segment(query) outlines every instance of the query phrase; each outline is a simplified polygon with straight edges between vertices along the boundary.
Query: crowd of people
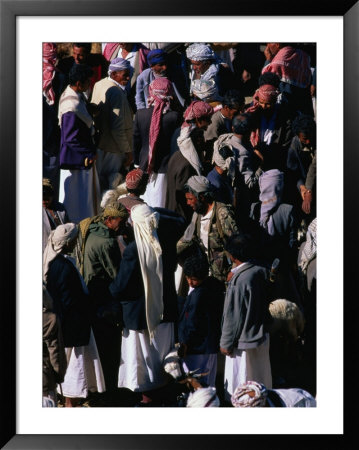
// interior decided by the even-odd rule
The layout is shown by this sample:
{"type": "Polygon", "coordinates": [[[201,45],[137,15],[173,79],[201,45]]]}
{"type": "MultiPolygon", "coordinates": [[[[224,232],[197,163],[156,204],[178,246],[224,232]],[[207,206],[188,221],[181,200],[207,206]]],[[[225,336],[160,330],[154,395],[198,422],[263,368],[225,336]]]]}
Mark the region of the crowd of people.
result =
{"type": "Polygon", "coordinates": [[[256,44],[224,43],[101,43],[101,51],[93,52],[94,43],[72,43],[70,55],[58,55],[61,44],[43,43],[43,406],[232,407],[311,407],[316,405],[316,96],[315,45],[278,43],[256,44]]]}

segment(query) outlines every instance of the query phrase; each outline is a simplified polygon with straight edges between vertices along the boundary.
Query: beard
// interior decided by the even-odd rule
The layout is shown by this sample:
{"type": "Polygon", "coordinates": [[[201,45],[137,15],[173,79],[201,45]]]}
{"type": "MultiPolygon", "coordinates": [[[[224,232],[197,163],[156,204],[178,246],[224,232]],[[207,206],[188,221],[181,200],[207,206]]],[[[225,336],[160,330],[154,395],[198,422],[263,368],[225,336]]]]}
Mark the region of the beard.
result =
{"type": "Polygon", "coordinates": [[[196,206],[194,210],[197,214],[204,215],[207,213],[208,205],[207,203],[198,199],[197,205],[196,206]]]}

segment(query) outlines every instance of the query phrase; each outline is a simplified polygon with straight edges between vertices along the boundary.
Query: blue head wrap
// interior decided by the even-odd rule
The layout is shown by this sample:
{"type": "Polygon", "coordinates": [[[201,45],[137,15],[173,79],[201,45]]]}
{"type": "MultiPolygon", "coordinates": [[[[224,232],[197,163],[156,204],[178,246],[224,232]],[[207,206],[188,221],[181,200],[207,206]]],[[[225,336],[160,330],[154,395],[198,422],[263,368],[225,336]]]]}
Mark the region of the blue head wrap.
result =
{"type": "Polygon", "coordinates": [[[147,56],[147,61],[150,67],[156,64],[158,64],[166,62],[167,57],[167,53],[164,50],[160,49],[155,49],[151,51],[150,51],[147,56]]]}

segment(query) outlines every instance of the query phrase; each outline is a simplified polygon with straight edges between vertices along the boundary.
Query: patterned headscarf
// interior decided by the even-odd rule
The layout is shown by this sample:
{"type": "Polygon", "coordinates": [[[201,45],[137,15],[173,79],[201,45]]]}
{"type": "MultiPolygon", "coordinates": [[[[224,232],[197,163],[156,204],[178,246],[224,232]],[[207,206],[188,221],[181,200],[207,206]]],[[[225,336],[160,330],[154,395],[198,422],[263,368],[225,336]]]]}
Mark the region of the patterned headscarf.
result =
{"type": "Polygon", "coordinates": [[[239,385],[234,392],[231,398],[232,405],[235,407],[264,407],[266,403],[266,400],[268,392],[266,388],[263,384],[252,381],[248,381],[239,385]],[[254,396],[249,395],[249,393],[254,393],[254,396]]]}
{"type": "Polygon", "coordinates": [[[112,72],[118,71],[122,71],[128,69],[130,70],[131,66],[129,61],[125,59],[119,57],[114,59],[110,62],[110,64],[108,70],[108,75],[111,75],[112,72]]]}
{"type": "Polygon", "coordinates": [[[132,190],[137,189],[140,185],[142,181],[144,176],[144,172],[139,168],[130,171],[126,176],[126,188],[132,190]]]}
{"type": "Polygon", "coordinates": [[[110,217],[121,217],[125,219],[127,219],[129,216],[127,209],[120,203],[117,201],[107,203],[103,211],[102,216],[103,218],[110,217]]]}
{"type": "Polygon", "coordinates": [[[213,107],[207,103],[203,101],[195,100],[188,106],[184,113],[184,115],[185,123],[181,126],[188,126],[188,122],[196,118],[200,118],[206,116],[210,117],[213,113],[213,107]]]}
{"type": "Polygon", "coordinates": [[[169,110],[170,106],[170,102],[173,98],[173,85],[166,77],[160,77],[153,80],[149,86],[149,90],[148,105],[154,107],[152,114],[149,135],[148,173],[150,174],[153,170],[153,158],[160,131],[161,123],[161,116],[169,110]]]}
{"type": "Polygon", "coordinates": [[[164,63],[166,62],[168,54],[163,50],[161,49],[154,49],[149,52],[147,56],[147,61],[150,67],[157,64],[164,63]]]}
{"type": "Polygon", "coordinates": [[[43,95],[45,96],[46,100],[49,105],[53,105],[55,101],[55,94],[52,85],[52,81],[55,75],[56,69],[55,65],[57,60],[57,51],[56,44],[52,43],[43,43],[43,95]]]}
{"type": "Polygon", "coordinates": [[[271,62],[262,69],[262,74],[269,72],[277,74],[282,81],[301,88],[309,86],[311,79],[310,58],[308,54],[300,49],[296,49],[290,46],[286,46],[278,51],[271,62]]]}
{"type": "Polygon", "coordinates": [[[215,55],[214,52],[209,45],[201,43],[195,43],[191,45],[186,49],[186,55],[189,60],[200,61],[210,60],[215,59],[215,55]]]}
{"type": "Polygon", "coordinates": [[[72,223],[65,223],[67,224],[60,225],[54,230],[49,235],[47,244],[44,251],[43,258],[43,279],[46,284],[47,281],[47,276],[49,269],[50,263],[61,253],[62,249],[76,238],[78,234],[78,228],[76,224],[72,223]]]}

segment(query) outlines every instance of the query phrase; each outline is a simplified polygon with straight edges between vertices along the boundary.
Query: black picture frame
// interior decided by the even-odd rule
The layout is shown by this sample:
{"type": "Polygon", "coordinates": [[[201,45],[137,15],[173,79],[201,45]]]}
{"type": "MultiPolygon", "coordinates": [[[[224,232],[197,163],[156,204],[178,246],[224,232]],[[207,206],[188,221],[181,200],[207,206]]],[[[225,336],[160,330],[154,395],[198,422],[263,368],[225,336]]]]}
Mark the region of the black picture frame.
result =
{"type": "MultiPolygon", "coordinates": [[[[359,82],[359,6],[357,0],[346,0],[334,3],[325,0],[293,2],[277,1],[245,0],[213,2],[177,1],[156,0],[152,1],[140,0],[79,0],[75,2],[55,0],[0,0],[0,167],[1,173],[0,182],[3,218],[1,222],[2,237],[0,241],[2,259],[1,282],[2,292],[0,322],[1,344],[1,405],[2,413],[0,441],[1,448],[12,449],[65,449],[69,448],[100,449],[173,449],[194,448],[199,449],[235,448],[246,445],[254,447],[284,448],[289,445],[293,448],[318,448],[325,438],[328,442],[326,447],[339,449],[350,448],[357,414],[347,410],[354,394],[349,387],[338,393],[333,382],[333,395],[344,395],[346,413],[343,435],[284,435],[251,435],[192,435],[180,434],[180,430],[185,430],[185,424],[179,424],[179,435],[16,435],[16,281],[16,197],[21,194],[16,191],[16,69],[16,16],[148,16],[255,16],[343,16],[344,22],[344,234],[348,239],[344,241],[344,300],[347,295],[344,312],[345,324],[345,345],[344,349],[346,384],[350,375],[357,375],[358,359],[354,334],[356,315],[356,252],[358,248],[358,217],[352,180],[356,179],[359,156],[356,145],[359,141],[359,82]]],[[[333,189],[335,189],[335,177],[333,176],[333,189]]],[[[328,335],[328,346],[331,339],[328,335]]],[[[335,204],[333,210],[335,217],[335,204]]]]}

